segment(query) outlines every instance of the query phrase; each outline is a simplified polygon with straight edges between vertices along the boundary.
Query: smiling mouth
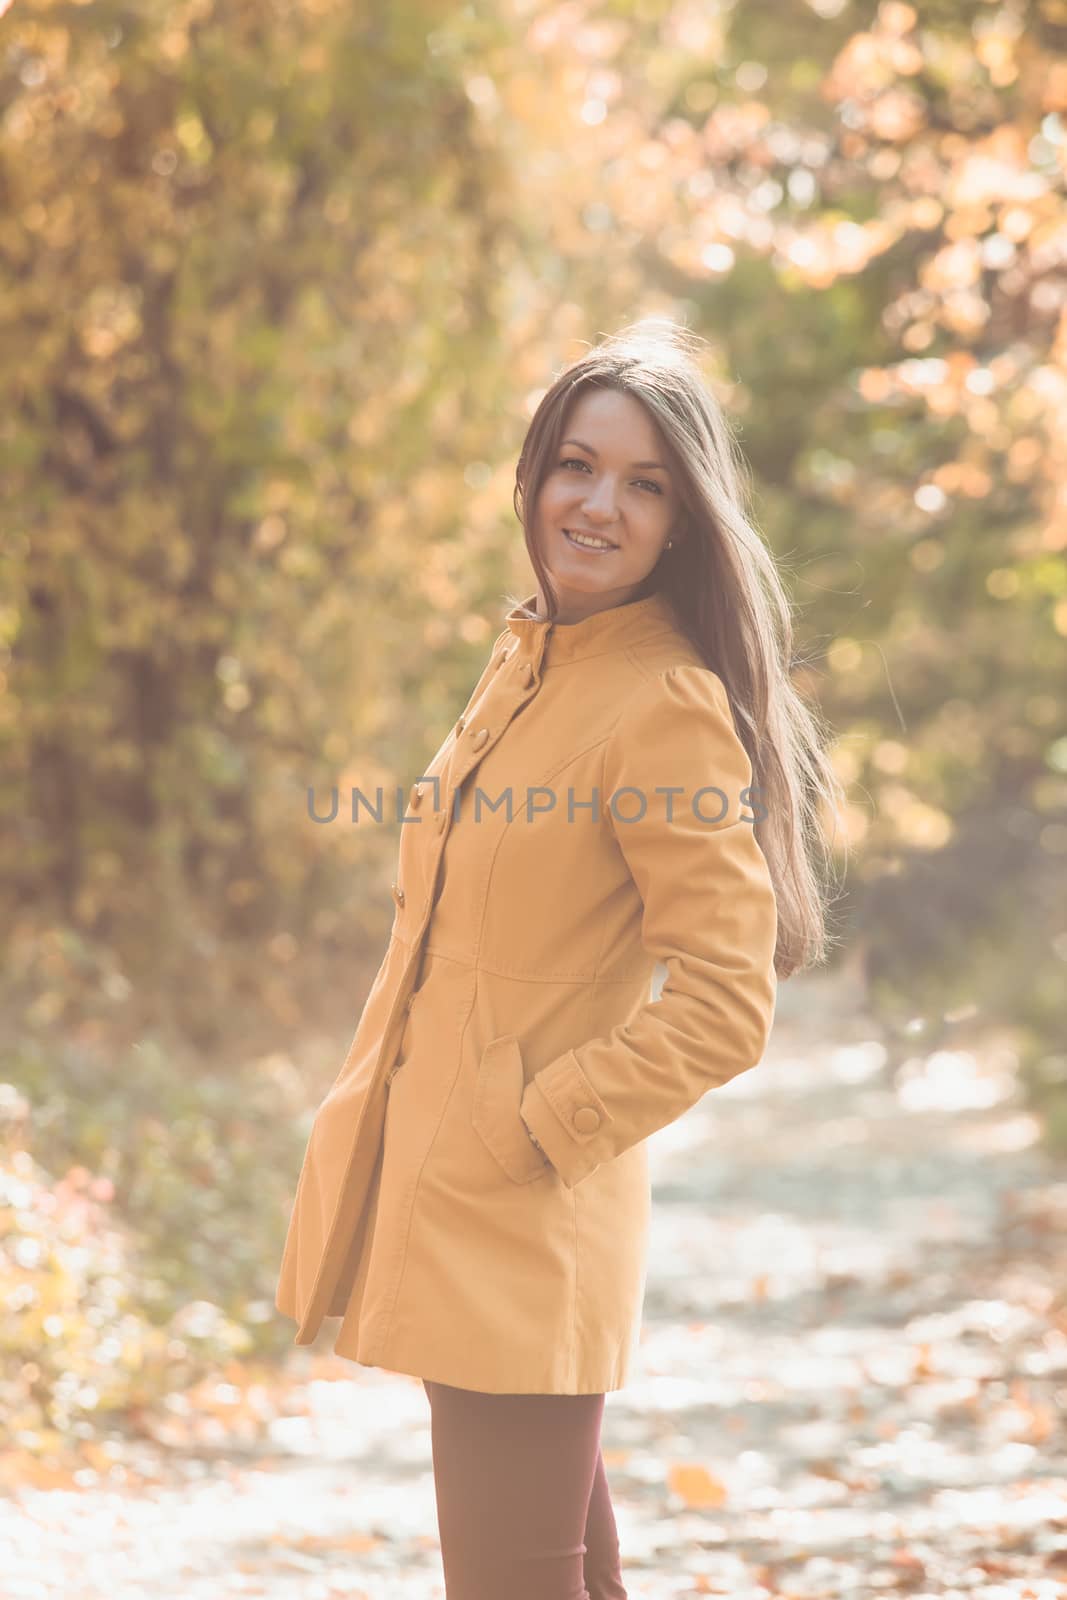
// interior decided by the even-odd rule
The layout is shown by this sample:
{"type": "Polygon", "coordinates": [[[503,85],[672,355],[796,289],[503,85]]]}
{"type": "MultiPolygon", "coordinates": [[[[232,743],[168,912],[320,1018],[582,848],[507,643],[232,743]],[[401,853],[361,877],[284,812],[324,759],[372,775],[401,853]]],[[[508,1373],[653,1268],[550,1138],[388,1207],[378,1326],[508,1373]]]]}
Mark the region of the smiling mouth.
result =
{"type": "Polygon", "coordinates": [[[572,533],[571,530],[563,529],[564,535],[573,547],[587,551],[605,553],[618,548],[617,544],[596,536],[572,533]]]}

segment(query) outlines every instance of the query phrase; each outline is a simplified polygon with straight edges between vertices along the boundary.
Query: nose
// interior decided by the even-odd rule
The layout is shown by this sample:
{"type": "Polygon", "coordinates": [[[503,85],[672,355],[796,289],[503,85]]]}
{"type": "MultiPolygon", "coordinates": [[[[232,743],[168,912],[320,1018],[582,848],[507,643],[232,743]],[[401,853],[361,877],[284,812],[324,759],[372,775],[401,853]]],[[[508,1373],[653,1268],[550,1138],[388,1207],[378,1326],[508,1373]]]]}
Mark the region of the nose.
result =
{"type": "Polygon", "coordinates": [[[617,517],[615,486],[609,476],[602,476],[595,483],[591,483],[583,502],[583,512],[590,521],[613,522],[617,517]]]}

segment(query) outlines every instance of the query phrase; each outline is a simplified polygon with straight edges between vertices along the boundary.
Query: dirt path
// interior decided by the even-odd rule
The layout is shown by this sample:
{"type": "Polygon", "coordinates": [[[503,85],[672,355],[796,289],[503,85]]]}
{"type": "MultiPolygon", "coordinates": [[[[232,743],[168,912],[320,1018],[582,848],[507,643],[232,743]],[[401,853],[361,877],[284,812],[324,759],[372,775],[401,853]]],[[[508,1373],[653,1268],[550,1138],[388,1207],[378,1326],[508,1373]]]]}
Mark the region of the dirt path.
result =
{"type": "MultiPolygon", "coordinates": [[[[656,1205],[641,1357],[628,1388],[607,1398],[603,1436],[631,1600],[719,1594],[734,1600],[865,1600],[876,1594],[1022,1600],[1067,1598],[1067,1306],[1067,1168],[1036,1150],[1036,1128],[993,1057],[941,1056],[891,1086],[863,1023],[824,979],[783,988],[772,1047],[763,1066],[716,1093],[651,1144],[656,1205]]],[[[219,1446],[144,1455],[156,1483],[135,1489],[88,1480],[77,1493],[23,1489],[0,1506],[0,1571],[6,1600],[228,1600],[247,1595],[282,1600],[442,1600],[426,1402],[417,1380],[362,1369],[329,1355],[294,1350],[286,1382],[241,1391],[248,1445],[220,1425],[219,1446]]]]}

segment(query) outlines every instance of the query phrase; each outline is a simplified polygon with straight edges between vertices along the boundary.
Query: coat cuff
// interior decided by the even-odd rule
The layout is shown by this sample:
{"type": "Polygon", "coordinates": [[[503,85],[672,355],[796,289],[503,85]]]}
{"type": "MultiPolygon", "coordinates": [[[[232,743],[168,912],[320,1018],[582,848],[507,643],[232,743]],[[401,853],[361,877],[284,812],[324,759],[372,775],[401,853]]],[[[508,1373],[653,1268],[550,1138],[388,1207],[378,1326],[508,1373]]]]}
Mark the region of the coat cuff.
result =
{"type": "Polygon", "coordinates": [[[571,1189],[601,1164],[610,1143],[605,1137],[614,1119],[582,1070],[573,1050],[566,1052],[526,1083],[519,1109],[521,1118],[537,1140],[565,1186],[571,1189]]]}

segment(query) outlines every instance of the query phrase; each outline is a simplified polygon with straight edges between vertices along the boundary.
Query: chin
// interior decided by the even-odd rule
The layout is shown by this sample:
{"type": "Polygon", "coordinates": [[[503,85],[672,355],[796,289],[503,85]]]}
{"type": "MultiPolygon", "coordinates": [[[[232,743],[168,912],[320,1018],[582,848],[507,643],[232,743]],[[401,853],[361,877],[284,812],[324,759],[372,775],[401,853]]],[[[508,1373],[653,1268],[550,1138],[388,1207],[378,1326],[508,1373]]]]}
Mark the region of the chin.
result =
{"type": "Polygon", "coordinates": [[[552,576],[557,585],[577,590],[599,592],[604,590],[617,588],[621,586],[617,580],[610,583],[603,579],[599,579],[595,573],[579,572],[574,574],[568,573],[559,573],[553,570],[552,576]]]}

